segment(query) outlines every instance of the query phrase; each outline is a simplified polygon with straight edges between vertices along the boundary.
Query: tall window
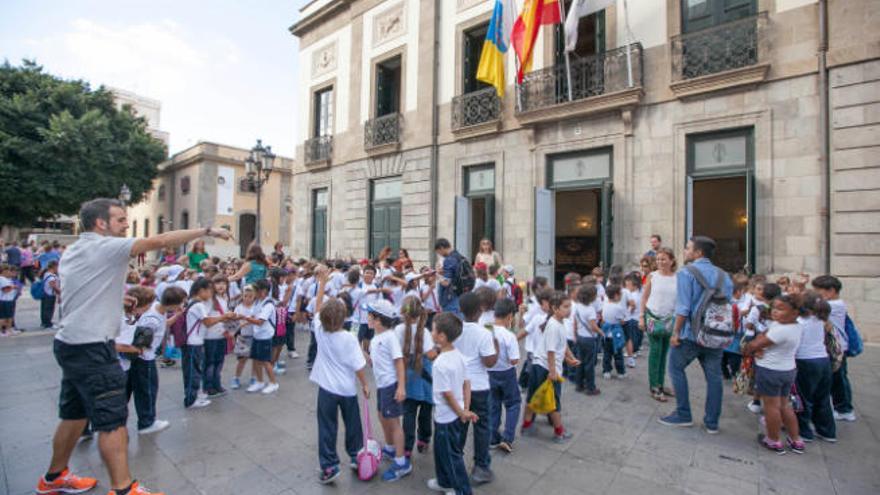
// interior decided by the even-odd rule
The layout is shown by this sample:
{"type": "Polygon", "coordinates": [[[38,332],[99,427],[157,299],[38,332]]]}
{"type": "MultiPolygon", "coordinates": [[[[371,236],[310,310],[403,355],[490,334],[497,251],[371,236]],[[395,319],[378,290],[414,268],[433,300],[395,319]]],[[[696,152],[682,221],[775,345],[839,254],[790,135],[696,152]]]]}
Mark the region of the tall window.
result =
{"type": "Polygon", "coordinates": [[[399,55],[378,64],[376,68],[376,117],[378,117],[399,112],[400,106],[401,79],[402,71],[402,60],[399,55]]]}
{"type": "Polygon", "coordinates": [[[488,23],[467,30],[463,33],[462,68],[463,83],[462,88],[464,94],[473,92],[490,86],[487,83],[477,80],[476,75],[484,43],[488,29],[488,23]]]}
{"type": "Polygon", "coordinates": [[[371,181],[370,226],[370,244],[369,249],[371,258],[376,257],[385,246],[390,247],[394,253],[400,248],[401,218],[401,203],[402,181],[400,177],[385,178],[371,181]]]}
{"type": "Polygon", "coordinates": [[[131,237],[137,237],[137,220],[133,220],[132,223],[131,233],[131,237]]]}
{"type": "Polygon", "coordinates": [[[165,220],[164,216],[160,215],[158,218],[157,223],[157,232],[160,234],[164,232],[165,228],[165,220]]]}
{"type": "Polygon", "coordinates": [[[181,224],[180,228],[184,230],[189,229],[189,215],[188,211],[183,211],[181,214],[181,224]]]}
{"type": "Polygon", "coordinates": [[[482,239],[486,238],[495,243],[495,204],[494,200],[495,184],[495,173],[494,164],[467,167],[465,171],[465,195],[469,201],[470,214],[471,242],[470,250],[471,258],[479,252],[479,244],[482,239]]]}
{"type": "Polygon", "coordinates": [[[314,259],[322,259],[326,258],[327,240],[327,221],[328,199],[328,189],[324,188],[312,191],[312,235],[311,254],[314,259]]]}
{"type": "Polygon", "coordinates": [[[144,221],[144,237],[149,237],[150,235],[150,221],[147,217],[144,221]]]}
{"type": "MultiPolygon", "coordinates": [[[[580,18],[578,24],[578,34],[577,43],[575,49],[571,54],[571,59],[575,60],[580,57],[585,57],[601,53],[605,51],[605,9],[587,16],[580,18]]],[[[561,23],[555,26],[555,60],[557,65],[564,64],[564,55],[565,39],[563,35],[561,23]]],[[[565,0],[565,12],[568,12],[573,0],[565,0]]]]}
{"type": "Polygon", "coordinates": [[[682,30],[685,34],[751,16],[757,14],[757,0],[682,0],[681,4],[682,22],[682,30]]]}
{"type": "Polygon", "coordinates": [[[313,133],[313,137],[320,137],[332,135],[333,110],[333,86],[319,90],[314,93],[314,110],[313,133]]]}
{"type": "Polygon", "coordinates": [[[166,193],[166,189],[164,184],[163,184],[159,186],[158,191],[158,200],[160,201],[164,201],[165,199],[166,193]]]}
{"type": "Polygon", "coordinates": [[[184,196],[185,195],[189,194],[191,186],[191,181],[189,176],[183,176],[180,181],[180,186],[181,192],[184,196]]]}

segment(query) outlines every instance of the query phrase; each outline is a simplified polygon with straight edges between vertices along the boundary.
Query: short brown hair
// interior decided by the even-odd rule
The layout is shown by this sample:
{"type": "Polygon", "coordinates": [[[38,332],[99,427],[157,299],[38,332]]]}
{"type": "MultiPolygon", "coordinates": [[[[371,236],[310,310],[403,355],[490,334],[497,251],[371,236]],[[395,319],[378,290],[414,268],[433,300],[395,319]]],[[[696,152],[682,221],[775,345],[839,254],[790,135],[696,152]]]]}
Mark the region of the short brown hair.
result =
{"type": "Polygon", "coordinates": [[[337,331],[341,329],[347,316],[347,310],[345,306],[341,301],[334,299],[330,299],[324,303],[320,311],[319,316],[320,321],[325,331],[332,332],[337,331]]]}
{"type": "Polygon", "coordinates": [[[435,316],[433,323],[434,329],[445,336],[450,343],[454,342],[462,333],[462,322],[454,313],[448,312],[443,312],[435,316]]]}
{"type": "Polygon", "coordinates": [[[136,307],[142,307],[155,301],[156,298],[154,290],[148,287],[142,286],[134,286],[128,290],[127,295],[137,300],[136,307]]]}

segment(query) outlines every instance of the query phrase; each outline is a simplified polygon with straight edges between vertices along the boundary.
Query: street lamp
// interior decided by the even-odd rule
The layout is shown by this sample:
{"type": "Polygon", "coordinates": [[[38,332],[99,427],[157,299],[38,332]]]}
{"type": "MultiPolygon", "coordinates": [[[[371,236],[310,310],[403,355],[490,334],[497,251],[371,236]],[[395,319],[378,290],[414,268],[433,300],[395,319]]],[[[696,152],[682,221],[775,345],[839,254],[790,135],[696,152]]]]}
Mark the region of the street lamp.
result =
{"type": "Polygon", "coordinates": [[[245,169],[249,184],[257,194],[256,219],[256,243],[261,245],[261,194],[262,188],[268,181],[270,175],[274,168],[274,161],[276,156],[272,153],[271,146],[264,146],[259,138],[256,144],[250,151],[248,156],[245,161],[245,169]]]}
{"type": "Polygon", "coordinates": [[[131,192],[129,188],[126,184],[123,184],[120,189],[118,199],[122,202],[124,206],[127,205],[131,198],[131,192]]]}

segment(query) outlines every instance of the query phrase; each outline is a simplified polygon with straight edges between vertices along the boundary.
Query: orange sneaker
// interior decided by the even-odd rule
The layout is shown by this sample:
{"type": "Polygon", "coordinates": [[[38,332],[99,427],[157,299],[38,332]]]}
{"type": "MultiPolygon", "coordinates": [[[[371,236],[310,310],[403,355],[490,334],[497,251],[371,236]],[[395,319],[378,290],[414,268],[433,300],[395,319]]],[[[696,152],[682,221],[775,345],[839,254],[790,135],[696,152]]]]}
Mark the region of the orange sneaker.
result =
{"type": "Polygon", "coordinates": [[[69,469],[65,469],[58,478],[51,482],[46,481],[44,477],[40,479],[36,490],[36,494],[45,495],[76,494],[85,492],[94,488],[97,484],[97,480],[93,478],[83,477],[79,477],[71,473],[69,469]]]}
{"type": "MultiPolygon", "coordinates": [[[[132,485],[128,495],[166,495],[161,492],[152,492],[145,488],[139,485],[139,482],[135,481],[132,485]]],[[[117,495],[117,491],[111,489],[108,495],[117,495]]]]}

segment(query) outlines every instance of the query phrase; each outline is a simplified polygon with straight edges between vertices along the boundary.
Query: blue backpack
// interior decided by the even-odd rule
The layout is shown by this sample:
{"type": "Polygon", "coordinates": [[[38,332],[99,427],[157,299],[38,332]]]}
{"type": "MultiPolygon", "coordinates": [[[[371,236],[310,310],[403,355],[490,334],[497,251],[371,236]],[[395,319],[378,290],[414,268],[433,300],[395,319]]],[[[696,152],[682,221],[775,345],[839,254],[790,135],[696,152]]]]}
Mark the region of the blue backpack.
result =
{"type": "Polygon", "coordinates": [[[44,287],[44,283],[43,279],[41,279],[33,282],[30,288],[30,293],[33,299],[40,300],[45,297],[44,287]]]}
{"type": "Polygon", "coordinates": [[[848,348],[845,354],[848,357],[853,357],[857,356],[863,352],[863,341],[852,319],[847,315],[845,319],[845,333],[848,344],[848,348]]]}

